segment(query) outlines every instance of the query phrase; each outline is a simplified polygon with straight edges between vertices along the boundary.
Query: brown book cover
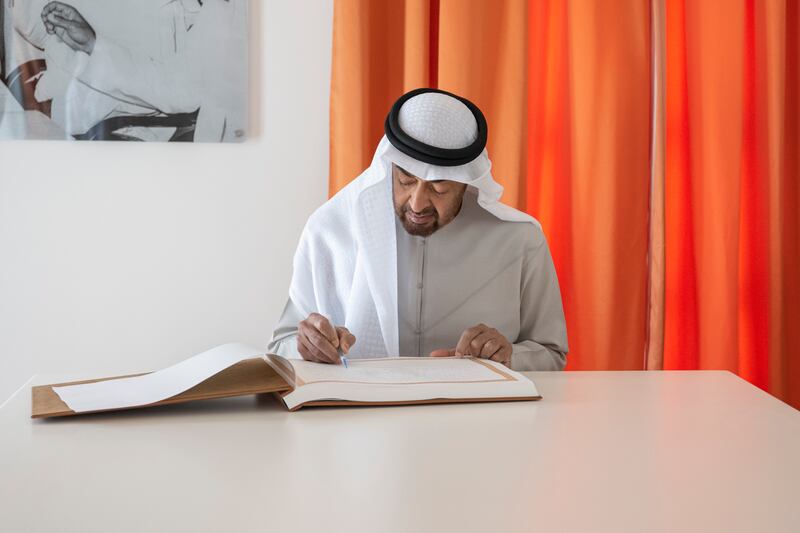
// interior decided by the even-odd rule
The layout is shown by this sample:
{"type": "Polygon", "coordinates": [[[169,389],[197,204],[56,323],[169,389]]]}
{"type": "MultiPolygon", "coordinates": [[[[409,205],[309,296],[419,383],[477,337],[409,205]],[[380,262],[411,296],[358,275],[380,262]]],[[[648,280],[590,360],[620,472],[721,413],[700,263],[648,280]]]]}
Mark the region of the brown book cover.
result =
{"type": "Polygon", "coordinates": [[[204,357],[203,365],[209,363],[208,355],[215,351],[223,358],[231,345],[223,345],[159,372],[36,386],[32,387],[32,418],[45,418],[147,407],[193,401],[265,393],[276,393],[291,411],[306,406],[380,405],[412,405],[416,404],[536,400],[541,398],[532,381],[496,362],[470,358],[420,358],[410,357],[359,359],[351,360],[349,367],[286,359],[272,354],[260,357],[252,357],[256,349],[232,347],[239,350],[235,356],[243,359],[226,359],[215,367],[211,361],[214,374],[185,390],[159,401],[132,404],[129,396],[117,394],[119,390],[147,390],[146,386],[127,380],[118,389],[105,387],[101,390],[80,391],[92,401],[75,404],[65,392],[55,392],[54,387],[89,384],[146,376],[162,381],[194,375],[189,366],[198,358],[204,357]]]}

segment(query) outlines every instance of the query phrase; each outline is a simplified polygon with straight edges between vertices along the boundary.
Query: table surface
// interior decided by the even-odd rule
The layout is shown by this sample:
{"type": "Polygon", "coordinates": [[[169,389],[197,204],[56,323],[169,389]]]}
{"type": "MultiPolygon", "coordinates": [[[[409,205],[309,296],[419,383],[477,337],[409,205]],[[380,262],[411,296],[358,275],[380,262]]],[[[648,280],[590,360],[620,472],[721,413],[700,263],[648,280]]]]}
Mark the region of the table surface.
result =
{"type": "MultiPolygon", "coordinates": [[[[585,372],[529,373],[545,398],[538,402],[354,408],[307,408],[290,414],[268,395],[205,401],[141,410],[50,420],[30,420],[30,386],[24,387],[0,409],[0,518],[3,531],[467,531],[759,531],[800,531],[800,413],[730,373],[706,372],[585,372]]],[[[63,382],[68,376],[37,376],[31,383],[63,382]]]]}

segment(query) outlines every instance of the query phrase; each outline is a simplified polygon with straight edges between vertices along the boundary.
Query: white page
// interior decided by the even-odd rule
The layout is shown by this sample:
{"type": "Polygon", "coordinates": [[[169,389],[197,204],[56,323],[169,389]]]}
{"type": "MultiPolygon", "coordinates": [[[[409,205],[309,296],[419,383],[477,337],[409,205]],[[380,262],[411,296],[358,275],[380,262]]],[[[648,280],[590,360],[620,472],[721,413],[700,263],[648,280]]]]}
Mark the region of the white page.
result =
{"type": "Polygon", "coordinates": [[[405,358],[349,359],[347,369],[342,365],[326,365],[298,360],[289,361],[294,368],[298,386],[282,398],[290,410],[307,402],[324,401],[343,401],[377,403],[408,402],[431,400],[484,399],[503,398],[507,399],[516,398],[536,399],[540,397],[534,383],[524,376],[496,362],[483,359],[463,358],[405,358]]]}
{"type": "Polygon", "coordinates": [[[239,343],[230,343],[216,347],[187,359],[165,369],[141,376],[77,385],[54,387],[52,388],[71,410],[77,413],[147,405],[169,398],[187,390],[227,368],[243,360],[263,356],[264,350],[239,343]]]}
{"type": "Polygon", "coordinates": [[[502,381],[510,379],[508,369],[490,361],[462,358],[402,357],[400,358],[348,359],[348,366],[319,364],[300,360],[290,360],[297,376],[307,384],[325,381],[378,384],[402,384],[425,383],[502,381]],[[501,373],[491,367],[502,368],[501,373]]]}

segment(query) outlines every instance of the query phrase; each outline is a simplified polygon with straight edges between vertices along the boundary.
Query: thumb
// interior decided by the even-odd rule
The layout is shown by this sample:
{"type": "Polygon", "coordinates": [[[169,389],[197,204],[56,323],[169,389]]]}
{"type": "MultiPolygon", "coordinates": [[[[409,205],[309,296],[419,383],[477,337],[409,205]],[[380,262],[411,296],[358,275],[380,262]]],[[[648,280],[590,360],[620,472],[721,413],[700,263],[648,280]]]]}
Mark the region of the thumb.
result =
{"type": "Polygon", "coordinates": [[[430,354],[431,357],[451,357],[455,356],[455,349],[439,349],[432,351],[430,354]]]}
{"type": "Polygon", "coordinates": [[[349,352],[349,349],[356,343],[356,338],[347,328],[343,327],[336,328],[338,336],[339,341],[339,345],[342,350],[345,354],[349,352]]]}

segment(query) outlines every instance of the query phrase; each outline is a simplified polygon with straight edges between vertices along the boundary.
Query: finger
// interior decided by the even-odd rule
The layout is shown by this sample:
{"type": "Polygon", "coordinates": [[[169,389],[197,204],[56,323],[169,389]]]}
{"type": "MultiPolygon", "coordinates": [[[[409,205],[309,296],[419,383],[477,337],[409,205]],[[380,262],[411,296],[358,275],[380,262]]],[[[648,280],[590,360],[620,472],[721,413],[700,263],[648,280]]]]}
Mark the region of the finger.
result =
{"type": "Polygon", "coordinates": [[[311,353],[304,343],[304,342],[300,334],[296,338],[296,343],[297,349],[299,353],[304,360],[310,360],[314,359],[311,353]]]}
{"type": "Polygon", "coordinates": [[[455,351],[455,356],[460,356],[468,352],[469,345],[472,340],[477,333],[473,329],[468,329],[463,332],[456,346],[455,351]]]}
{"type": "Polygon", "coordinates": [[[42,16],[44,16],[55,10],[57,6],[57,2],[50,2],[43,8],[42,12],[42,16]]]}
{"type": "Polygon", "coordinates": [[[67,18],[71,19],[77,11],[76,9],[69,5],[56,1],[51,3],[53,6],[52,11],[61,15],[67,18]]]}
{"type": "Polygon", "coordinates": [[[490,357],[491,360],[498,362],[510,367],[512,353],[514,349],[509,346],[505,346],[499,350],[495,354],[490,357]]]}
{"type": "Polygon", "coordinates": [[[309,355],[311,356],[309,360],[313,362],[324,363],[329,363],[333,362],[327,355],[316,347],[310,339],[306,336],[299,336],[300,339],[309,355]]]}
{"type": "Polygon", "coordinates": [[[57,20],[61,17],[57,17],[54,13],[50,13],[43,17],[44,22],[55,26],[56,25],[63,25],[57,20]]]}
{"type": "Polygon", "coordinates": [[[70,7],[69,9],[62,9],[59,14],[66,19],[74,22],[75,23],[82,23],[86,24],[85,20],[80,13],[80,12],[75,9],[70,7]]]}
{"type": "Polygon", "coordinates": [[[80,31],[86,29],[86,26],[68,18],[66,18],[54,13],[49,16],[48,20],[57,27],[62,27],[68,31],[80,31]]]}
{"type": "Polygon", "coordinates": [[[312,362],[316,362],[315,349],[312,348],[308,342],[303,336],[298,334],[297,339],[297,343],[298,351],[304,359],[312,362]]]}
{"type": "Polygon", "coordinates": [[[503,348],[506,343],[505,338],[500,335],[498,331],[492,331],[493,335],[484,343],[480,353],[482,358],[490,358],[497,353],[503,348]]]}
{"type": "Polygon", "coordinates": [[[439,349],[432,351],[430,354],[431,357],[451,357],[455,356],[455,349],[439,349]]]}
{"type": "Polygon", "coordinates": [[[56,26],[54,31],[57,36],[66,44],[74,50],[80,49],[81,45],[72,39],[67,30],[60,26],[56,26]]]}
{"type": "Polygon", "coordinates": [[[303,358],[306,360],[313,361],[317,360],[315,355],[316,349],[310,344],[305,336],[302,332],[298,332],[297,340],[298,350],[303,358]]]}
{"type": "Polygon", "coordinates": [[[464,331],[456,346],[455,353],[458,356],[464,355],[469,353],[469,348],[470,344],[474,338],[485,330],[487,326],[480,324],[464,331]]]}
{"type": "Polygon", "coordinates": [[[54,32],[64,43],[71,44],[67,41],[72,41],[67,31],[62,26],[56,25],[54,28],[54,32]]]}
{"type": "Polygon", "coordinates": [[[482,357],[484,347],[487,342],[495,337],[494,333],[490,330],[485,330],[473,338],[469,345],[469,354],[476,357],[482,357]]]}
{"type": "Polygon", "coordinates": [[[322,355],[328,362],[336,362],[339,358],[338,353],[336,348],[327,337],[322,334],[318,329],[310,328],[307,334],[307,338],[310,342],[322,355]]]}
{"type": "Polygon", "coordinates": [[[335,348],[338,347],[338,336],[335,329],[326,317],[317,313],[313,313],[309,317],[309,319],[316,328],[335,348]]]}
{"type": "Polygon", "coordinates": [[[504,346],[501,346],[499,350],[493,354],[489,359],[493,361],[497,361],[498,363],[502,363],[506,365],[511,362],[511,354],[513,350],[512,346],[508,344],[504,346]]]}

